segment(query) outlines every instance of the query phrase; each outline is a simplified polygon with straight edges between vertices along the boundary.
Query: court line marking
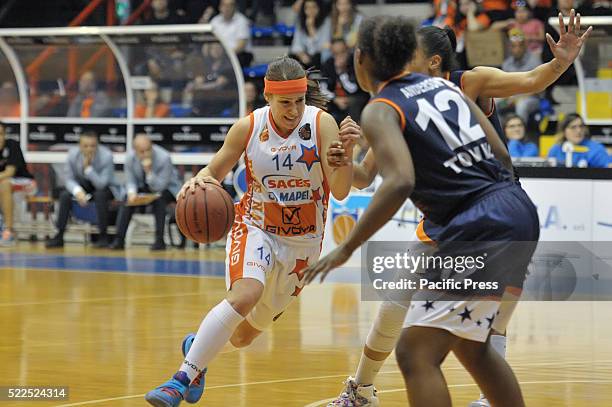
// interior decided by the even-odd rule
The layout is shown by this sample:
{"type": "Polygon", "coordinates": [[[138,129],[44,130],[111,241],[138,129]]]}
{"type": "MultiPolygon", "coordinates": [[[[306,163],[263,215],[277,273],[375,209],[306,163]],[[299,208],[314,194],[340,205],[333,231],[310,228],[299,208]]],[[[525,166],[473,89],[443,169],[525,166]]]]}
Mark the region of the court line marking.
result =
{"type": "Polygon", "coordinates": [[[69,300],[70,299],[62,300],[43,301],[35,302],[26,302],[4,303],[0,303],[0,307],[21,306],[48,305],[78,303],[104,302],[107,301],[124,301],[144,299],[162,298],[203,295],[203,292],[194,292],[190,293],[170,294],[155,294],[147,295],[129,296],[107,297],[89,298],[69,300]]]}
{"type": "MultiPolygon", "coordinates": [[[[269,380],[221,385],[206,387],[207,390],[248,386],[266,384],[271,384],[286,383],[310,380],[326,379],[331,378],[346,377],[346,374],[338,374],[336,375],[330,375],[269,380]]],[[[92,400],[74,403],[57,405],[56,407],[66,407],[96,404],[111,401],[121,400],[144,397],[145,393],[136,395],[130,395],[111,398],[92,400]]],[[[518,384],[552,384],[575,383],[612,383],[612,380],[562,380],[558,381],[542,381],[520,382],[518,384]]],[[[539,363],[529,363],[520,365],[522,367],[529,367],[547,365],[588,364],[606,362],[612,362],[612,360],[602,361],[582,361],[545,362],[539,363]]],[[[334,398],[319,400],[304,407],[315,407],[333,400],[334,398]]],[[[449,388],[477,386],[474,382],[470,384],[463,384],[449,385],[449,388]]],[[[378,393],[387,393],[403,391],[406,389],[402,388],[400,389],[394,389],[378,391],[378,393]]],[[[402,373],[398,370],[387,371],[379,372],[379,375],[386,374],[397,374],[402,373]]],[[[463,370],[463,367],[449,367],[444,370],[463,370]]],[[[518,363],[512,367],[519,367],[518,363]]]]}
{"type": "Polygon", "coordinates": [[[191,274],[173,274],[165,273],[143,272],[135,272],[116,270],[98,270],[76,269],[46,268],[12,267],[0,266],[0,271],[24,271],[28,272],[33,271],[51,272],[74,273],[102,274],[111,275],[141,276],[154,277],[167,277],[190,278],[203,278],[224,279],[226,275],[213,275],[191,274]]]}
{"type": "MultiPolygon", "coordinates": [[[[555,381],[527,381],[519,382],[520,385],[543,384],[560,384],[587,383],[594,384],[592,383],[603,384],[612,383],[612,380],[559,380],[555,381]]],[[[317,407],[322,406],[336,399],[336,397],[327,399],[321,400],[305,405],[304,407],[317,407]]],[[[459,384],[449,385],[446,387],[451,388],[477,387],[477,383],[470,383],[468,384],[459,384]]],[[[407,390],[404,388],[394,389],[382,390],[377,392],[378,394],[389,393],[404,392],[407,390]]]]}

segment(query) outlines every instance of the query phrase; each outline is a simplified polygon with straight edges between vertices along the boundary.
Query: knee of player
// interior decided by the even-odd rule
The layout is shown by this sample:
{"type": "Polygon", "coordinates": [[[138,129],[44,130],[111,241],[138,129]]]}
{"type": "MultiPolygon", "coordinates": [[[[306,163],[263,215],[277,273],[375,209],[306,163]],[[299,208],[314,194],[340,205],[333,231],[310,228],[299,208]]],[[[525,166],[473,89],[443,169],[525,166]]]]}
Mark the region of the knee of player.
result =
{"type": "Polygon", "coordinates": [[[11,188],[11,185],[10,180],[11,179],[8,178],[0,180],[0,189],[7,189],[11,188]]]}
{"type": "Polygon", "coordinates": [[[263,290],[263,284],[256,280],[250,279],[238,280],[227,294],[227,300],[235,310],[243,316],[246,316],[255,306],[261,297],[263,290]],[[253,280],[247,282],[246,280],[253,280]]]}

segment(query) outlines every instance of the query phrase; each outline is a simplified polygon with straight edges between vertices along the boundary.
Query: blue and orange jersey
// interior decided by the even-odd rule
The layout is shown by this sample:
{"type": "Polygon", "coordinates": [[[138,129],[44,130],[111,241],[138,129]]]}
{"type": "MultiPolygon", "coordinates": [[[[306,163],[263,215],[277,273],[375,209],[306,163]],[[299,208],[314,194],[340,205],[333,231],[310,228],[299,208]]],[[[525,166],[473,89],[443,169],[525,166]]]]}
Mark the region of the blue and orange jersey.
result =
{"type": "MultiPolygon", "coordinates": [[[[495,102],[493,98],[481,98],[479,97],[476,103],[483,111],[495,129],[506,146],[508,145],[508,141],[498,115],[495,102]]],[[[448,79],[463,91],[463,74],[467,71],[461,70],[451,71],[448,79]]]]}
{"type": "Polygon", "coordinates": [[[432,78],[421,74],[409,73],[386,83],[370,103],[382,102],[392,106],[397,112],[400,118],[405,140],[411,152],[414,164],[416,181],[414,190],[410,198],[426,217],[437,223],[444,224],[465,205],[497,184],[511,180],[511,174],[494,157],[491,147],[487,141],[485,133],[472,113],[461,91],[453,83],[441,78],[432,78]]]}

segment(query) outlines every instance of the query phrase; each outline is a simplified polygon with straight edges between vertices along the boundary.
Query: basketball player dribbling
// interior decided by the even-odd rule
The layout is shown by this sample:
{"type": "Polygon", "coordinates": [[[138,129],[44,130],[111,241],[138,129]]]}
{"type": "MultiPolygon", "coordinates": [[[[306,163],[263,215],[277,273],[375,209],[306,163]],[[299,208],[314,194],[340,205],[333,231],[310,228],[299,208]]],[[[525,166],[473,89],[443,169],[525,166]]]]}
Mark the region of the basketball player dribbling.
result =
{"type": "MultiPolygon", "coordinates": [[[[420,227],[420,234],[436,243],[456,241],[538,241],[539,223],[535,208],[523,190],[513,180],[513,171],[508,152],[486,116],[450,82],[404,71],[416,48],[416,39],[413,27],[408,20],[400,17],[377,17],[363,22],[360,28],[355,57],[355,68],[360,86],[374,96],[362,115],[362,130],[369,142],[383,181],[368,207],[347,239],[335,250],[306,271],[306,280],[310,283],[318,274],[323,279],[331,269],[344,263],[352,252],[388,221],[409,196],[427,219],[420,227]],[[473,160],[465,160],[466,154],[479,148],[488,153],[472,155],[473,160]]],[[[431,324],[419,326],[408,319],[396,348],[398,362],[404,375],[411,406],[451,406],[450,396],[439,365],[452,350],[495,405],[520,407],[524,404],[518,384],[507,362],[491,349],[487,339],[491,326],[486,325],[467,328],[431,324]]],[[[506,265],[503,283],[522,281],[535,246],[531,244],[506,265]]],[[[472,301],[474,314],[494,313],[499,309],[500,301],[472,301]]],[[[449,313],[466,305],[467,301],[455,301],[456,308],[443,309],[449,313]]]]}
{"type": "Polygon", "coordinates": [[[202,396],[207,365],[219,354],[247,346],[280,315],[299,294],[304,286],[303,270],[319,258],[330,191],[338,200],[346,197],[351,187],[352,164],[332,168],[324,158],[332,148],[340,156],[352,156],[354,141],[346,133],[353,133],[349,125],[341,125],[344,143],[339,142],[339,129],[332,116],[321,110],[326,101],[319,91],[318,84],[308,78],[302,66],[294,59],[283,57],[272,62],[266,71],[264,96],[268,104],[235,123],[228,132],[224,144],[211,160],[210,164],[184,185],[179,195],[187,194],[208,182],[220,182],[235,165],[243,153],[247,169],[248,189],[236,207],[236,216],[226,244],[226,298],[207,313],[195,335],[188,335],[181,346],[186,359],[170,380],[146,394],[145,399],[152,405],[160,407],[178,406],[183,400],[194,404],[202,396]]]}
{"type": "MultiPolygon", "coordinates": [[[[492,67],[477,67],[469,71],[454,70],[455,49],[456,39],[451,28],[423,27],[417,31],[417,48],[412,64],[412,68],[419,66],[426,67],[425,73],[434,77],[444,77],[462,89],[465,95],[477,103],[503,140],[506,141],[495,107],[494,98],[502,98],[519,94],[538,93],[553,83],[572,65],[593,28],[580,35],[580,15],[571,10],[567,29],[560,17],[560,38],[556,43],[550,38],[546,38],[555,58],[551,61],[541,65],[530,71],[508,73],[492,67]]],[[[386,301],[381,304],[380,309],[366,341],[355,376],[347,378],[343,392],[327,406],[376,407],[378,403],[373,382],[379,370],[394,347],[407,311],[403,306],[386,301]]],[[[353,187],[364,188],[370,185],[377,172],[374,156],[370,150],[361,163],[354,166],[354,174],[353,187]]],[[[505,332],[497,332],[494,328],[489,339],[493,348],[504,358],[506,353],[506,341],[505,332]]],[[[516,305],[520,289],[516,287],[506,293],[505,307],[516,305]]],[[[470,407],[489,407],[489,401],[481,394],[480,399],[471,403],[470,407]]],[[[422,309],[421,302],[414,301],[416,310],[422,309]]]]}

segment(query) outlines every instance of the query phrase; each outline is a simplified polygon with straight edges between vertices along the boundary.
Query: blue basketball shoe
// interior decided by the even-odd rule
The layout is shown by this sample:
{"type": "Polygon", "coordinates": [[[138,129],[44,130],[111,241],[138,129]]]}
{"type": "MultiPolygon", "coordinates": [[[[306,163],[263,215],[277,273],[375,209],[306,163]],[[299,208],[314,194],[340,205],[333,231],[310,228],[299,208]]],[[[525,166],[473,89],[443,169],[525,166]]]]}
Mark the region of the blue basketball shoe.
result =
{"type": "MultiPolygon", "coordinates": [[[[189,387],[188,392],[185,397],[185,401],[189,403],[197,403],[200,399],[204,391],[205,385],[205,375],[207,371],[207,368],[204,368],[202,372],[195,378],[189,387]]],[[[183,340],[181,349],[184,356],[186,356],[195,338],[195,334],[190,333],[183,340]]]]}
{"type": "Polygon", "coordinates": [[[156,407],[177,407],[184,398],[188,391],[190,380],[185,372],[179,371],[168,381],[145,395],[145,400],[150,404],[156,407]]]}

